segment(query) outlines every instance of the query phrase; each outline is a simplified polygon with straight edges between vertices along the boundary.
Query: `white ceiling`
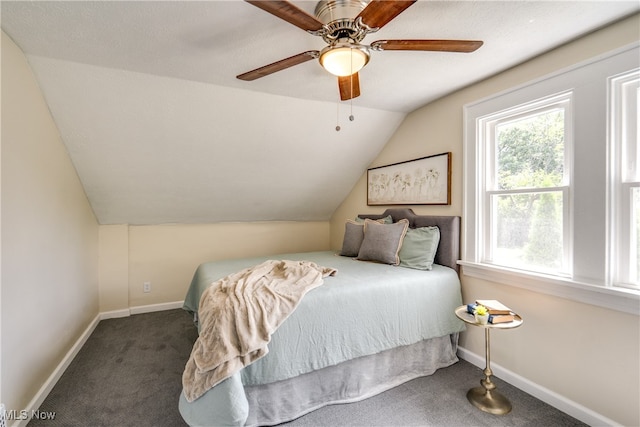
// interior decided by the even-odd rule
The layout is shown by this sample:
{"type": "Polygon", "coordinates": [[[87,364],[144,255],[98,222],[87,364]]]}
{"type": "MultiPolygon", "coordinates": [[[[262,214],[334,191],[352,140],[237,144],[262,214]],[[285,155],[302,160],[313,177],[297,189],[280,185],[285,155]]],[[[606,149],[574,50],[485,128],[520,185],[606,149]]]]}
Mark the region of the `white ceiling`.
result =
{"type": "MultiPolygon", "coordinates": [[[[374,52],[371,61],[360,73],[362,95],[351,103],[338,103],[337,81],[313,60],[252,82],[239,81],[235,75],[308,50],[320,50],[324,41],[243,1],[89,1],[14,2],[1,0],[1,27],[21,48],[27,56],[100,223],[144,224],[268,220],[327,220],[409,112],[437,98],[517,64],[639,10],[639,1],[419,1],[366,40],[427,38],[484,40],[485,45],[472,54],[421,52],[374,52]],[[356,120],[347,120],[352,109],[356,120]],[[334,131],[338,121],[342,131],[334,131]]],[[[296,5],[312,14],[316,2],[295,1],[296,5]]],[[[425,155],[434,154],[425,146],[425,155]]]]}

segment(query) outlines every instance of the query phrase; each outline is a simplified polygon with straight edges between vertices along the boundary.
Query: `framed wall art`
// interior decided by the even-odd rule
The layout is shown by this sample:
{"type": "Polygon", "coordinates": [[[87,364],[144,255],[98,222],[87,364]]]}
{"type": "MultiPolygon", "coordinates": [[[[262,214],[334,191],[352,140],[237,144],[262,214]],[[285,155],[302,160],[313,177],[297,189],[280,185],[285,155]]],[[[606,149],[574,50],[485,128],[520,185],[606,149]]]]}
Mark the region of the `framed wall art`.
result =
{"type": "Polygon", "coordinates": [[[438,154],[398,163],[367,169],[367,205],[396,205],[400,204],[423,205],[451,205],[451,152],[438,154]]]}

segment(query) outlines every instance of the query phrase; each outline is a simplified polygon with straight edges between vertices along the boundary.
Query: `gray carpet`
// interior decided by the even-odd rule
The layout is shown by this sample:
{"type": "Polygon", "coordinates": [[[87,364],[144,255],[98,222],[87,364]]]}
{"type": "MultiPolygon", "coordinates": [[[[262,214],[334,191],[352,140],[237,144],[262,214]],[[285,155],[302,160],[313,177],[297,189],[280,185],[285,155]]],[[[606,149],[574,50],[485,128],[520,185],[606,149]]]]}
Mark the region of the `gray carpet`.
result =
{"type": "MultiPolygon", "coordinates": [[[[29,426],[186,426],[177,409],[178,396],[181,390],[181,374],[197,335],[190,316],[181,309],[101,321],[82,349],[41,406],[41,411],[54,411],[57,417],[52,421],[31,420],[29,426]]],[[[482,370],[463,360],[450,367],[439,370],[432,376],[417,379],[374,397],[357,403],[325,407],[284,425],[290,426],[576,426],[584,424],[494,377],[500,391],[513,403],[512,413],[502,416],[483,413],[468,403],[465,396],[468,389],[477,386],[483,375],[482,370]]]]}

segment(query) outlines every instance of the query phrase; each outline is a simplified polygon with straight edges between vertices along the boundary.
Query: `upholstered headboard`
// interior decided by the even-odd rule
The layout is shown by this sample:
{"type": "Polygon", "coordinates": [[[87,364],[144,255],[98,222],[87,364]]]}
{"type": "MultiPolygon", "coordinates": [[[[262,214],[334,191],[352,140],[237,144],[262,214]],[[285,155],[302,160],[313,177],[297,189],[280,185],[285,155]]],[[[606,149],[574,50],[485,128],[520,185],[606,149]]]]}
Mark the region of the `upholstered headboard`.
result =
{"type": "Polygon", "coordinates": [[[440,230],[440,242],[436,253],[434,262],[438,264],[450,267],[459,272],[459,266],[457,262],[460,258],[460,217],[456,216],[434,216],[418,215],[414,213],[412,209],[404,208],[395,208],[393,209],[388,209],[381,214],[359,214],[359,218],[379,219],[391,215],[394,222],[404,218],[408,219],[410,228],[415,228],[431,226],[437,226],[440,230]]]}

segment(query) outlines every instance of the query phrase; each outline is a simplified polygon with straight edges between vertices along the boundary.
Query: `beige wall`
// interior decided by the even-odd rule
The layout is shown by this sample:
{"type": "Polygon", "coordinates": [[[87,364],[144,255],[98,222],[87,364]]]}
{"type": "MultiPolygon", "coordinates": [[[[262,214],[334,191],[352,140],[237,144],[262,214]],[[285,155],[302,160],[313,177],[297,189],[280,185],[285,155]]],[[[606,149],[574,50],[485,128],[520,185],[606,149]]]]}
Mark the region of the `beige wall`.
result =
{"type": "Polygon", "coordinates": [[[101,269],[100,278],[100,310],[104,312],[154,304],[182,301],[195,271],[200,263],[214,260],[286,253],[325,250],[329,250],[329,222],[253,222],[249,223],[227,223],[192,225],[100,226],[101,269]],[[151,293],[143,293],[143,282],[151,282],[151,293]]]}
{"type": "MultiPolygon", "coordinates": [[[[492,361],[522,377],[623,425],[640,425],[638,405],[640,398],[640,320],[636,316],[485,281],[462,275],[464,301],[472,301],[477,298],[496,298],[520,312],[526,323],[518,330],[492,334],[492,361]]],[[[462,176],[463,105],[519,85],[606,52],[639,40],[639,14],[606,28],[480,83],[471,86],[419,109],[408,116],[372,166],[377,166],[448,151],[453,152],[452,206],[414,207],[415,212],[425,214],[445,214],[462,215],[462,176]]],[[[333,216],[331,222],[331,247],[336,250],[341,246],[345,220],[361,212],[382,212],[382,207],[366,207],[366,184],[364,175],[333,216]]],[[[462,335],[460,345],[470,351],[484,357],[484,337],[481,331],[472,329],[462,335]]]]}
{"type": "Polygon", "coordinates": [[[2,401],[8,409],[23,410],[86,328],[98,314],[98,225],[41,93],[22,52],[3,31],[2,36],[2,68],[1,95],[2,115],[1,144],[1,202],[2,274],[1,340],[2,352],[1,379],[2,401]]]}
{"type": "Polygon", "coordinates": [[[129,308],[129,293],[128,284],[129,266],[128,262],[129,258],[129,245],[128,234],[129,230],[127,225],[101,225],[99,228],[99,308],[101,313],[129,308]]]}

